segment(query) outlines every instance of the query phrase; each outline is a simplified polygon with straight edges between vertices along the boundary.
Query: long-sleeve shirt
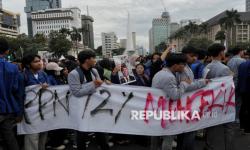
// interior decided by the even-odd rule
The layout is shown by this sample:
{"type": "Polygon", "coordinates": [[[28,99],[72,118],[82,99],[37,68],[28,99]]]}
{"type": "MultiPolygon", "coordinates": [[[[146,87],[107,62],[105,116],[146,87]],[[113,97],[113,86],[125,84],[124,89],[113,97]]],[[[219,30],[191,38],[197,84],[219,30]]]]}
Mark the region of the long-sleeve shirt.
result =
{"type": "Polygon", "coordinates": [[[208,69],[209,69],[209,71],[206,77],[207,79],[211,79],[221,77],[233,75],[233,74],[229,68],[230,67],[228,67],[220,62],[221,61],[213,60],[213,61],[205,67],[208,69]]]}
{"type": "Polygon", "coordinates": [[[88,81],[88,76],[87,79],[85,74],[84,76],[84,80],[82,84],[81,81],[80,76],[77,70],[76,69],[72,71],[71,71],[68,76],[68,82],[70,89],[74,96],[79,97],[85,96],[93,93],[96,92],[96,88],[94,83],[93,80],[98,79],[100,79],[100,77],[96,69],[92,69],[92,72],[90,72],[92,79],[92,81],[88,81]]]}
{"type": "Polygon", "coordinates": [[[28,86],[42,84],[46,83],[50,85],[51,85],[50,80],[49,82],[48,75],[43,71],[39,71],[36,73],[37,77],[37,79],[35,76],[30,70],[26,69],[23,74],[24,74],[25,82],[25,86],[28,86]]]}
{"type": "Polygon", "coordinates": [[[152,87],[156,88],[161,89],[166,93],[166,97],[172,99],[172,100],[176,100],[180,99],[185,92],[188,86],[189,86],[188,83],[184,82],[180,82],[178,85],[178,82],[175,76],[168,68],[164,68],[164,69],[157,73],[154,77],[152,83],[152,87]]]}
{"type": "Polygon", "coordinates": [[[179,83],[183,80],[188,79],[192,81],[192,83],[187,87],[186,91],[192,91],[202,88],[206,86],[206,81],[203,79],[198,80],[194,80],[194,75],[191,69],[188,65],[186,65],[184,71],[181,73],[177,73],[177,80],[179,83]]]}
{"type": "Polygon", "coordinates": [[[48,75],[48,83],[49,81],[50,85],[55,86],[56,85],[60,85],[59,81],[57,81],[55,77],[52,75],[48,75]]]}
{"type": "Polygon", "coordinates": [[[0,58],[0,114],[15,114],[19,116],[22,115],[23,111],[23,98],[21,92],[19,91],[20,87],[20,83],[21,77],[17,66],[8,62],[3,58],[0,58]]]}
{"type": "Polygon", "coordinates": [[[25,71],[24,72],[20,72],[19,75],[20,76],[19,79],[19,88],[18,90],[19,96],[20,94],[24,102],[24,100],[26,95],[25,94],[25,88],[26,86],[37,85],[46,83],[50,85],[53,85],[50,82],[46,73],[42,71],[38,71],[36,75],[37,75],[37,79],[35,76],[29,69],[25,69],[25,71]]]}
{"type": "Polygon", "coordinates": [[[192,69],[194,75],[194,79],[201,79],[203,77],[203,73],[205,66],[201,61],[197,60],[194,64],[191,65],[191,69],[192,69]]]}
{"type": "Polygon", "coordinates": [[[238,86],[238,69],[240,65],[241,64],[246,61],[246,60],[242,58],[238,55],[235,55],[237,56],[232,57],[227,64],[227,65],[234,74],[233,80],[234,80],[235,87],[237,88],[238,86]]]}

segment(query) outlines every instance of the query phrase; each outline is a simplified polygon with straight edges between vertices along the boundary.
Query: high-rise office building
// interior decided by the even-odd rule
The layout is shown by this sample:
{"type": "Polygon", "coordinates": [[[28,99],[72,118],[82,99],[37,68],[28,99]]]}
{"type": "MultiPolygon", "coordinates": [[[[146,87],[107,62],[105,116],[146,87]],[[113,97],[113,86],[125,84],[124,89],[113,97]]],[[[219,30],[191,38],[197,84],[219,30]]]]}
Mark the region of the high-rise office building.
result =
{"type": "Polygon", "coordinates": [[[20,14],[12,12],[12,11],[7,10],[3,9],[2,2],[2,0],[0,0],[0,34],[5,36],[12,37],[17,37],[20,33],[20,14]]]}
{"type": "Polygon", "coordinates": [[[72,8],[67,8],[47,9],[34,12],[31,13],[32,24],[33,28],[33,36],[39,33],[45,35],[45,37],[48,37],[51,31],[59,31],[63,28],[70,30],[72,30],[74,26],[76,29],[81,28],[81,11],[79,8],[75,7],[72,8]]]}
{"type": "Polygon", "coordinates": [[[61,8],[61,0],[26,0],[26,7],[24,9],[27,15],[27,21],[28,31],[28,35],[31,36],[33,35],[33,31],[31,15],[32,12],[41,10],[48,9],[61,8]]]}
{"type": "Polygon", "coordinates": [[[120,39],[120,48],[122,48],[126,49],[127,39],[120,39]]]}
{"type": "Polygon", "coordinates": [[[136,49],[136,32],[132,32],[132,38],[133,44],[133,48],[136,49]]]}
{"type": "Polygon", "coordinates": [[[2,0],[0,0],[0,10],[2,10],[2,0]]]}
{"type": "Polygon", "coordinates": [[[168,40],[170,36],[171,30],[170,21],[170,17],[168,12],[163,12],[161,18],[157,18],[153,19],[152,24],[152,31],[153,46],[154,48],[161,43],[164,42],[166,43],[168,40]]]}
{"type": "Polygon", "coordinates": [[[91,16],[83,15],[81,16],[82,26],[82,30],[83,28],[82,32],[83,38],[82,38],[84,46],[86,46],[92,49],[94,49],[94,35],[93,24],[94,20],[91,16]]]}
{"type": "Polygon", "coordinates": [[[117,42],[118,39],[115,33],[113,32],[109,33],[102,33],[102,52],[103,56],[108,57],[112,57],[112,50],[117,49],[119,48],[119,44],[117,42]]]}
{"type": "Polygon", "coordinates": [[[153,35],[152,28],[150,28],[149,33],[149,52],[152,53],[154,52],[153,39],[153,35]]]}
{"type": "Polygon", "coordinates": [[[246,11],[249,12],[250,10],[250,0],[246,0],[246,11]]]}

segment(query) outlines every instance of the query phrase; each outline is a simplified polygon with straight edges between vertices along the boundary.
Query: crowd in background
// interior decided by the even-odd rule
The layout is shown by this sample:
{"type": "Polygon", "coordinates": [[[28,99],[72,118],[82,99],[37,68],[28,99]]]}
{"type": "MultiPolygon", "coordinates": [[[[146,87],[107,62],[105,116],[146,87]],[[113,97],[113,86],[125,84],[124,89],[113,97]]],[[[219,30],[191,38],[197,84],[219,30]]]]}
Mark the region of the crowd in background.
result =
{"type": "MultiPolygon", "coordinates": [[[[24,106],[25,92],[25,87],[39,84],[42,88],[46,88],[50,86],[69,84],[71,91],[75,97],[79,97],[94,93],[96,88],[100,86],[105,82],[115,84],[122,84],[119,78],[118,72],[122,70],[124,66],[118,66],[113,59],[105,58],[96,62],[94,52],[90,50],[86,50],[79,53],[77,59],[73,56],[66,56],[62,59],[55,59],[47,60],[35,54],[28,54],[24,56],[22,60],[16,60],[12,62],[7,62],[5,57],[9,51],[8,43],[4,39],[0,39],[0,131],[3,142],[2,143],[7,150],[17,150],[21,149],[28,150],[63,149],[70,141],[74,147],[80,150],[86,149],[86,144],[90,133],[67,130],[58,130],[21,136],[17,136],[13,127],[22,120],[24,106]],[[76,138],[71,139],[70,135],[76,138]]],[[[236,89],[236,109],[237,111],[235,123],[230,123],[205,129],[206,145],[206,150],[215,150],[217,146],[213,144],[216,138],[224,138],[225,150],[232,150],[236,148],[233,145],[235,124],[240,124],[240,131],[245,134],[250,134],[250,104],[249,100],[250,72],[250,51],[245,50],[237,46],[228,50],[221,44],[213,44],[207,49],[200,50],[190,46],[184,47],[181,53],[171,53],[171,46],[162,53],[155,53],[149,56],[140,56],[134,55],[134,61],[132,66],[135,82],[129,83],[129,85],[151,87],[161,89],[165,92],[167,96],[174,100],[179,99],[185,92],[195,90],[206,86],[214,78],[233,75],[236,89]],[[210,71],[205,76],[204,73],[206,69],[210,71]],[[218,133],[224,134],[218,137],[218,133]]],[[[165,150],[171,150],[177,140],[177,150],[194,150],[195,140],[198,132],[191,132],[173,136],[157,137],[129,136],[104,133],[95,133],[95,140],[102,150],[108,150],[114,144],[126,144],[130,142],[136,142],[149,147],[154,150],[160,149],[165,150]]]]}

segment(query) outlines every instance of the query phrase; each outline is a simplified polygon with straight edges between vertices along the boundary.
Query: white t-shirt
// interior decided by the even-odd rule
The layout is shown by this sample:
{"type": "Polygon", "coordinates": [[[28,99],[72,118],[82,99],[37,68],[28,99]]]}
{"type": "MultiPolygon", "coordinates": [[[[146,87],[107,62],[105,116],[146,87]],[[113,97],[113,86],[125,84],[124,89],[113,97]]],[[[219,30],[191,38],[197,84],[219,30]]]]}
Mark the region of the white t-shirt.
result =
{"type": "Polygon", "coordinates": [[[34,74],[34,76],[37,80],[38,78],[38,74],[34,74]]]}

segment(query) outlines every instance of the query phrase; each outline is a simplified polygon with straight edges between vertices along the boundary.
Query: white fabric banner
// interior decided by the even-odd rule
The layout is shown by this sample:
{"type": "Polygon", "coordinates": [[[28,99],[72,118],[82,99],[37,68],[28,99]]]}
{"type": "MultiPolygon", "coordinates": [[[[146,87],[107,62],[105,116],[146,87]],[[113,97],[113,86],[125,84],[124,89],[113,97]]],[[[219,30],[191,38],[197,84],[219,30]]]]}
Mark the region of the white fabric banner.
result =
{"type": "Polygon", "coordinates": [[[186,93],[180,100],[176,101],[170,100],[166,98],[164,92],[160,90],[151,88],[121,85],[104,85],[97,89],[96,93],[88,96],[80,97],[74,97],[70,92],[68,86],[56,86],[50,87],[46,90],[43,90],[38,86],[27,87],[26,91],[27,97],[25,103],[25,118],[23,122],[18,125],[18,134],[32,134],[57,129],[73,129],[81,131],[94,132],[100,132],[155,136],[170,135],[175,135],[180,133],[193,131],[209,127],[235,121],[235,99],[234,86],[232,77],[225,77],[223,78],[215,79],[206,87],[193,92],[186,93]],[[185,118],[181,117],[180,111],[185,111],[185,118]]]}

